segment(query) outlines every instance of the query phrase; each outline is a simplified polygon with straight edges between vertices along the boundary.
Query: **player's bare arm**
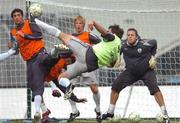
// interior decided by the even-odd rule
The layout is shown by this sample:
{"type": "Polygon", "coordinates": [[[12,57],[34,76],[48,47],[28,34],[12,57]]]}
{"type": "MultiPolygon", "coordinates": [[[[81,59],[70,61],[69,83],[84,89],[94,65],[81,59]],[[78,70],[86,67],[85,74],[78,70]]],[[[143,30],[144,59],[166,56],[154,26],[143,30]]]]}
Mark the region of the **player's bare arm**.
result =
{"type": "Polygon", "coordinates": [[[99,31],[102,35],[103,36],[107,35],[108,33],[108,31],[98,23],[92,20],[88,22],[88,30],[90,31],[94,30],[93,29],[94,26],[98,32],[99,31]]]}

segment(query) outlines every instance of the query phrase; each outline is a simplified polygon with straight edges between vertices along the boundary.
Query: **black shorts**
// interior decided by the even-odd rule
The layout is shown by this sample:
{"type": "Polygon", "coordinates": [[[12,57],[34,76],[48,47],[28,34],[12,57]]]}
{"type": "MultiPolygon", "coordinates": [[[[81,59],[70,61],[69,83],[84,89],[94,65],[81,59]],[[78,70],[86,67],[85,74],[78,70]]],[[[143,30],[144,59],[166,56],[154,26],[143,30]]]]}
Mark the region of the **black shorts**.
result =
{"type": "Polygon", "coordinates": [[[112,90],[113,90],[119,93],[119,92],[127,86],[128,86],[139,80],[142,80],[146,86],[147,86],[149,90],[151,95],[155,95],[153,94],[157,92],[157,91],[161,91],[160,90],[157,83],[156,75],[154,70],[149,70],[141,77],[137,77],[129,72],[129,71],[126,70],[121,73],[120,74],[114,81],[112,85],[112,90]]]}
{"type": "Polygon", "coordinates": [[[44,90],[44,80],[45,76],[47,73],[48,72],[45,65],[43,63],[42,65],[42,60],[47,54],[45,50],[41,50],[36,56],[31,59],[27,61],[27,75],[28,87],[30,87],[32,91],[32,98],[33,100],[35,95],[41,95],[42,97],[44,90]]]}

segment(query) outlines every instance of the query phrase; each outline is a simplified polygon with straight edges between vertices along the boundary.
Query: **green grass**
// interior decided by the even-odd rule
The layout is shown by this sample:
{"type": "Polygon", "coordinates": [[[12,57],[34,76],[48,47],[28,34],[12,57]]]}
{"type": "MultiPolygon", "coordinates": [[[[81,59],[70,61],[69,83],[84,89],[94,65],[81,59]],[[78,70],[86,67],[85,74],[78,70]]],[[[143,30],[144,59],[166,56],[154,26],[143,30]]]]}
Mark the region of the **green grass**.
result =
{"type": "MultiPolygon", "coordinates": [[[[123,119],[119,120],[107,120],[100,122],[103,123],[159,123],[154,119],[149,120],[147,119],[142,119],[138,122],[133,122],[126,119],[123,119]]],[[[1,121],[0,119],[0,123],[33,123],[33,120],[6,120],[8,121],[3,120],[1,121]]],[[[89,119],[85,119],[81,120],[82,119],[78,119],[70,123],[97,123],[96,120],[89,119]]],[[[180,123],[180,119],[172,119],[171,118],[170,123],[180,123]]],[[[60,121],[52,122],[47,122],[50,123],[66,123],[66,120],[58,120],[60,121]]]]}
{"type": "MultiPolygon", "coordinates": [[[[151,120],[143,119],[138,122],[128,121],[130,120],[125,119],[121,120],[108,120],[100,122],[102,123],[160,123],[158,122],[154,119],[151,120]]],[[[70,123],[98,123],[94,120],[76,120],[72,122],[70,123]]],[[[180,120],[170,120],[170,123],[180,123],[180,120]]]]}

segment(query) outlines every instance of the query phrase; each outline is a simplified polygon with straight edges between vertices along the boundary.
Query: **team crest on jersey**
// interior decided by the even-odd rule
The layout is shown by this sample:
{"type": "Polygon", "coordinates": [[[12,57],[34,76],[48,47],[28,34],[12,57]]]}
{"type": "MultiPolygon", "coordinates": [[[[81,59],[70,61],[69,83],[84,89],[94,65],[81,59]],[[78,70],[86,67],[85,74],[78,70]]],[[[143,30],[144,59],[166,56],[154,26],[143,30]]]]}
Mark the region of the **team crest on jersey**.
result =
{"type": "Polygon", "coordinates": [[[137,49],[138,53],[142,53],[142,48],[139,48],[137,49]]]}
{"type": "Polygon", "coordinates": [[[129,50],[126,48],[124,48],[124,50],[129,50]]]}

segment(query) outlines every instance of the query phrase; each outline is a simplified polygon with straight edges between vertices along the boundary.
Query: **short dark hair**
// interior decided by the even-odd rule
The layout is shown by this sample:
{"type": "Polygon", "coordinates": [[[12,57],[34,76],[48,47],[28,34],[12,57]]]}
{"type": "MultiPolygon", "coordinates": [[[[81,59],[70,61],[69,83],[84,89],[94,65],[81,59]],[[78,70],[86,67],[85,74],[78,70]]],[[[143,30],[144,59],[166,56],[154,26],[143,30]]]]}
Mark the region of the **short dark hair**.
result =
{"type": "Polygon", "coordinates": [[[22,13],[21,14],[23,17],[23,10],[18,8],[15,8],[13,11],[12,9],[11,16],[13,19],[13,14],[16,12],[22,13]]]}
{"type": "Polygon", "coordinates": [[[111,32],[115,34],[121,39],[124,33],[124,30],[123,29],[118,26],[120,25],[113,24],[115,25],[110,25],[108,29],[111,29],[113,31],[111,32]]]}
{"type": "Polygon", "coordinates": [[[126,31],[128,32],[129,31],[134,31],[137,37],[138,35],[139,37],[138,31],[134,28],[130,28],[126,31]]]}

